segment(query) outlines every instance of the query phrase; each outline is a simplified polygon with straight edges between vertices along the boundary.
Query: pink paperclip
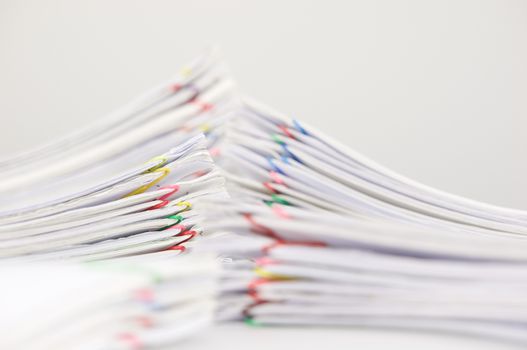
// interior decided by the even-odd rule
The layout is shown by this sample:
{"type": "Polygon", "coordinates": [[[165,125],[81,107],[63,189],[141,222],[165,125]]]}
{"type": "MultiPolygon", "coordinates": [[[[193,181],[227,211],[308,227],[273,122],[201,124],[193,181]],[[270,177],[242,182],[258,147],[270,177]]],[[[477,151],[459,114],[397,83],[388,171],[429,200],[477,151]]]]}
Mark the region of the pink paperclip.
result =
{"type": "Polygon", "coordinates": [[[278,184],[285,185],[284,181],[283,180],[279,175],[278,173],[274,171],[270,171],[269,173],[270,177],[274,182],[278,184]]]}
{"type": "Polygon", "coordinates": [[[271,207],[271,208],[276,215],[283,219],[290,219],[291,217],[285,210],[282,206],[276,204],[271,207]]]}
{"type": "Polygon", "coordinates": [[[135,350],[139,350],[143,348],[144,347],[142,342],[137,335],[136,335],[132,333],[123,333],[119,335],[118,334],[118,338],[129,345],[131,349],[135,350]]]}

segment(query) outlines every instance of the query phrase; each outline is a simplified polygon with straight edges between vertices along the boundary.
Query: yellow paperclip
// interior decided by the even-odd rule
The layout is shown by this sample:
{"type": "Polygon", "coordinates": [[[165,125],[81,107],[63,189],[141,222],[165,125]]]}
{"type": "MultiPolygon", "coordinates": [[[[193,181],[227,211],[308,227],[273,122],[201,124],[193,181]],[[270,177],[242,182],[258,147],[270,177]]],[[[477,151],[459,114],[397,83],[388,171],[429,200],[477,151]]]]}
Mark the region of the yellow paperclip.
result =
{"type": "Polygon", "coordinates": [[[260,277],[269,279],[278,280],[291,280],[295,278],[293,278],[289,276],[281,275],[272,273],[267,271],[260,267],[255,267],[254,270],[255,274],[260,277]]]}
{"type": "Polygon", "coordinates": [[[161,168],[157,168],[153,170],[148,169],[147,173],[161,172],[163,174],[149,183],[141,186],[136,189],[133,191],[125,195],[124,197],[127,197],[143,193],[153,186],[158,183],[162,180],[170,173],[170,169],[165,167],[161,168]]]}
{"type": "Polygon", "coordinates": [[[157,156],[152,158],[146,163],[149,163],[155,161],[160,160],[162,161],[158,164],[146,170],[147,173],[153,172],[160,168],[164,166],[168,161],[167,157],[163,156],[157,156]]]}
{"type": "Polygon", "coordinates": [[[202,124],[199,128],[203,133],[205,133],[209,132],[211,128],[209,124],[207,123],[202,124]]]}
{"type": "Polygon", "coordinates": [[[176,206],[182,206],[182,205],[186,207],[180,212],[182,212],[187,211],[191,209],[192,205],[190,202],[186,201],[181,201],[177,203],[176,202],[176,206]]]}
{"type": "Polygon", "coordinates": [[[183,67],[185,68],[181,69],[180,73],[183,77],[187,78],[188,77],[192,74],[192,69],[189,67],[183,67]]]}

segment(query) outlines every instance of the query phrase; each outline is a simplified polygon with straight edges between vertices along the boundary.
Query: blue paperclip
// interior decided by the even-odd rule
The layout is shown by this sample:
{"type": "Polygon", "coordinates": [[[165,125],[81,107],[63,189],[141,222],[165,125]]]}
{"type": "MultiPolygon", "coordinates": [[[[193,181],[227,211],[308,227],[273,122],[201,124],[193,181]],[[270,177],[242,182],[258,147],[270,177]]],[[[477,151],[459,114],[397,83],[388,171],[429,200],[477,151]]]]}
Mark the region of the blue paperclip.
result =
{"type": "Polygon", "coordinates": [[[295,128],[303,134],[309,136],[308,132],[304,129],[296,119],[293,119],[293,124],[295,128]]]}
{"type": "MultiPolygon", "coordinates": [[[[282,144],[284,145],[281,145],[284,151],[284,152],[287,156],[287,158],[290,158],[302,164],[304,163],[295,155],[295,154],[291,152],[286,144],[282,144]]],[[[289,163],[286,159],[285,161],[284,159],[284,155],[282,155],[282,158],[284,161],[285,162],[289,164],[289,163]]]]}
{"type": "Polygon", "coordinates": [[[274,162],[274,161],[271,157],[267,157],[268,161],[273,171],[274,171],[280,174],[285,175],[286,175],[274,162]]]}

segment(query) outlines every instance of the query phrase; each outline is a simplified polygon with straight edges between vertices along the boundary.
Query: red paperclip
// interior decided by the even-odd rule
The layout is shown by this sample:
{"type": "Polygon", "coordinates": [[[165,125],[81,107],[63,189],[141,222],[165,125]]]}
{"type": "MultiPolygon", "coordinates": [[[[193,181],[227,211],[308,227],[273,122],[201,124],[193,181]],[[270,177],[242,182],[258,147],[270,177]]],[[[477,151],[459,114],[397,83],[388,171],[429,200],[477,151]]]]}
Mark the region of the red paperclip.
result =
{"type": "Polygon", "coordinates": [[[271,184],[268,182],[264,182],[262,183],[264,187],[268,189],[273,193],[277,194],[278,192],[277,190],[273,188],[271,184]]]}
{"type": "Polygon", "coordinates": [[[175,236],[190,236],[184,240],[183,241],[178,244],[180,244],[184,243],[190,240],[198,234],[197,231],[193,230],[188,230],[190,231],[185,231],[178,234],[175,236]]]}
{"type": "Polygon", "coordinates": [[[177,250],[183,252],[186,250],[186,247],[178,244],[179,245],[175,245],[166,249],[167,250],[177,250]]]}
{"type": "Polygon", "coordinates": [[[264,304],[269,302],[262,300],[258,300],[253,303],[252,303],[244,308],[242,312],[242,315],[245,317],[251,317],[250,314],[250,309],[256,306],[264,304]]]}
{"type": "Polygon", "coordinates": [[[253,232],[261,234],[274,239],[278,241],[283,241],[283,240],[276,232],[269,228],[256,222],[253,217],[251,213],[247,213],[243,214],[244,218],[252,225],[251,229],[253,232]]]}
{"type": "Polygon", "coordinates": [[[278,125],[279,129],[287,136],[292,139],[296,139],[292,133],[288,130],[287,126],[282,124],[283,125],[278,125]]]}
{"type": "Polygon", "coordinates": [[[181,84],[177,83],[176,83],[171,86],[171,90],[174,94],[175,93],[182,89],[183,86],[181,84]]]}
{"type": "Polygon", "coordinates": [[[161,200],[161,203],[159,203],[155,205],[148,208],[147,210],[153,210],[162,208],[166,206],[169,202],[168,200],[161,200]]]}
{"type": "Polygon", "coordinates": [[[212,104],[204,102],[201,101],[196,98],[189,102],[199,107],[201,112],[205,112],[210,110],[213,109],[214,106],[212,104]]]}
{"type": "Polygon", "coordinates": [[[160,200],[166,200],[171,196],[177,192],[179,190],[180,186],[176,184],[172,184],[174,185],[170,185],[164,186],[159,188],[159,190],[168,189],[172,189],[172,191],[158,198],[160,200]]]}
{"type": "Polygon", "coordinates": [[[195,93],[194,96],[189,99],[188,103],[193,104],[201,108],[201,112],[205,112],[210,110],[214,107],[212,104],[204,102],[199,99],[198,98],[199,94],[199,90],[195,88],[194,89],[195,93]]]}
{"type": "Polygon", "coordinates": [[[257,302],[261,303],[265,301],[259,297],[257,289],[258,286],[270,282],[268,279],[260,278],[251,281],[248,286],[248,295],[256,302],[257,302]]]}

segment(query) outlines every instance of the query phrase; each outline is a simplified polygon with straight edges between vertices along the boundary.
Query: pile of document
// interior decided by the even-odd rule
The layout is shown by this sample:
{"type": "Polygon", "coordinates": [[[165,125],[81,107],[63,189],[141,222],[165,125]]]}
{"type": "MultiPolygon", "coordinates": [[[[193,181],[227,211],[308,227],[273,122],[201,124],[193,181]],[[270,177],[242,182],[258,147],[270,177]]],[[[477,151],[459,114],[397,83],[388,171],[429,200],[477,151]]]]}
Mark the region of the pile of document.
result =
{"type": "Polygon", "coordinates": [[[0,258],[23,260],[61,259],[96,260],[157,251],[180,246],[179,253],[183,250],[181,244],[199,237],[203,233],[199,223],[200,213],[193,207],[199,207],[199,203],[213,198],[225,198],[224,182],[207,153],[203,138],[193,138],[159,157],[115,176],[100,180],[65,197],[45,202],[41,205],[25,207],[0,218],[0,258]]]}
{"type": "MultiPolygon", "coordinates": [[[[394,173],[304,124],[239,94],[216,50],[210,51],[182,70],[176,77],[149,92],[97,124],[37,150],[0,160],[0,263],[7,265],[0,273],[8,280],[16,278],[8,271],[39,272],[48,269],[58,276],[52,284],[70,294],[78,283],[66,276],[74,270],[99,278],[97,296],[106,299],[114,291],[108,276],[115,270],[113,264],[143,263],[142,271],[151,270],[150,263],[172,277],[189,268],[184,279],[174,277],[166,288],[182,287],[212,295],[214,273],[189,267],[186,257],[210,267],[209,253],[222,263],[216,320],[242,320],[254,325],[328,325],[433,330],[478,335],[527,344],[527,212],[489,205],[435,190],[394,173]]],[[[64,338],[47,337],[44,324],[56,327],[74,312],[81,313],[83,307],[108,305],[136,315],[137,309],[112,294],[109,302],[91,299],[75,301],[73,297],[54,324],[37,318],[31,334],[39,334],[38,341],[50,346],[75,339],[100,316],[96,310],[65,329],[64,338]]],[[[140,343],[155,346],[165,338],[164,332],[151,332],[140,343]]],[[[138,281],[132,277],[117,293],[138,288],[138,281]]],[[[186,315],[186,307],[177,303],[169,314],[186,315]]],[[[116,335],[112,327],[105,333],[97,341],[116,335]]],[[[22,332],[10,341],[14,344],[27,336],[22,332]]],[[[11,306],[21,307],[21,298],[11,306]]]]}
{"type": "Polygon", "coordinates": [[[200,58],[168,82],[157,87],[97,124],[44,147],[0,161],[0,174],[3,180],[0,184],[0,259],[32,260],[59,259],[96,260],[156,251],[177,246],[176,254],[182,250],[182,243],[199,238],[203,233],[199,224],[199,203],[215,198],[227,198],[223,179],[206,149],[214,146],[214,133],[207,139],[201,134],[206,120],[213,119],[220,123],[225,114],[224,109],[237,102],[232,83],[214,54],[210,53],[200,58]]]}
{"type": "Polygon", "coordinates": [[[217,265],[213,259],[185,257],[171,263],[125,259],[119,261],[86,263],[42,263],[6,264],[0,267],[0,274],[3,278],[0,323],[2,331],[0,338],[0,349],[91,349],[141,349],[166,348],[181,339],[185,338],[209,325],[213,321],[215,282],[217,274],[217,265]]]}
{"type": "Polygon", "coordinates": [[[2,325],[1,348],[22,349],[113,349],[160,348],[207,325],[214,315],[213,298],[216,288],[217,261],[209,256],[191,254],[193,244],[214,236],[215,232],[203,232],[200,208],[201,203],[228,198],[223,178],[207,150],[215,145],[215,134],[206,123],[208,119],[218,123],[229,116],[223,111],[239,102],[224,68],[213,52],[199,58],[177,75],[91,127],[35,150],[0,160],[0,277],[4,280],[2,298],[5,304],[0,319],[2,325]],[[134,294],[145,290],[147,300],[134,300],[134,294]],[[193,260],[184,260],[189,254],[193,260]]]}
{"type": "Polygon", "coordinates": [[[235,317],[234,309],[242,313],[250,324],[343,325],[444,331],[497,338],[517,342],[527,343],[527,217],[525,212],[497,207],[464,199],[423,186],[390,171],[318,133],[301,122],[289,119],[255,102],[246,101],[244,112],[231,126],[221,150],[230,192],[237,200],[221,203],[207,211],[207,229],[233,232],[240,236],[239,242],[217,242],[216,249],[233,258],[227,261],[223,281],[224,300],[221,315],[226,318],[235,317]]]}

